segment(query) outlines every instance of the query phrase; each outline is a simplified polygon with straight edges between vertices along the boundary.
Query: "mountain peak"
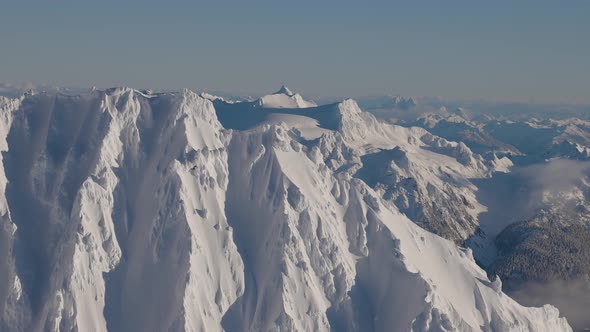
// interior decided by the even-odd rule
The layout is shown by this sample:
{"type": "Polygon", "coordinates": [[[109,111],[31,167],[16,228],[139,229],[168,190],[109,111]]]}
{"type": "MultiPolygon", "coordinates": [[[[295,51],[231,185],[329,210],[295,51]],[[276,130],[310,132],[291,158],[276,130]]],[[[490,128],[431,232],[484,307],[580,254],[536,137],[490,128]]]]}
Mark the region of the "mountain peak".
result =
{"type": "Polygon", "coordinates": [[[287,86],[283,85],[282,85],[278,91],[273,94],[284,94],[289,96],[293,96],[294,94],[287,86]]]}
{"type": "Polygon", "coordinates": [[[266,108],[285,108],[289,109],[302,108],[314,107],[318,106],[314,102],[305,100],[301,95],[297,93],[293,93],[289,88],[284,85],[282,85],[278,91],[273,93],[269,95],[262,96],[258,101],[259,107],[266,108]]]}

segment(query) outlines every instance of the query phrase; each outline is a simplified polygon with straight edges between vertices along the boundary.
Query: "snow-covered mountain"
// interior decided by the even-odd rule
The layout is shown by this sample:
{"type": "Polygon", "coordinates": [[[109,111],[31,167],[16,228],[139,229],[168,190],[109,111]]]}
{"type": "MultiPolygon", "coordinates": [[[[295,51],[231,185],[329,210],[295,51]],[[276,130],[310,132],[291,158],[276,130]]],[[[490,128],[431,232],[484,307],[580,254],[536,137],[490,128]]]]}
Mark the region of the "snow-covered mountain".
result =
{"type": "Polygon", "coordinates": [[[364,97],[359,100],[359,104],[365,109],[377,110],[382,109],[390,109],[409,110],[413,108],[418,105],[417,99],[412,97],[392,96],[376,96],[372,97],[364,97]]]}
{"type": "Polygon", "coordinates": [[[220,101],[215,104],[222,124],[227,128],[243,130],[265,124],[285,123],[288,127],[296,130],[301,139],[320,146],[325,161],[334,171],[346,172],[363,180],[379,193],[383,198],[393,204],[418,224],[430,231],[459,243],[468,238],[477,228],[476,216],[483,210],[475,199],[475,187],[469,179],[489,177],[494,171],[506,171],[512,165],[508,159],[494,157],[485,159],[471,151],[465,144],[452,142],[432,135],[422,128],[406,128],[379,122],[372,114],[361,111],[355,101],[348,99],[343,102],[304,109],[268,109],[263,111],[252,108],[250,103],[227,103],[220,101]]]}
{"type": "Polygon", "coordinates": [[[448,141],[420,128],[407,128],[382,123],[351,100],[317,107],[301,103],[285,88],[261,102],[229,103],[217,98],[213,102],[187,90],[176,93],[143,93],[126,87],[73,95],[42,93],[12,99],[0,97],[0,223],[0,310],[0,331],[306,331],[311,330],[388,331],[571,331],[567,322],[552,305],[527,309],[503,293],[500,279],[491,280],[475,262],[470,251],[427,230],[457,241],[474,233],[479,206],[471,178],[484,178],[511,165],[509,159],[483,159],[462,143],[448,141]]]}
{"type": "Polygon", "coordinates": [[[430,191],[417,190],[407,197],[420,204],[410,204],[406,197],[398,198],[396,192],[405,187],[420,187],[409,181],[419,177],[415,174],[427,174],[430,178],[427,182],[432,189],[432,171],[402,170],[410,175],[407,182],[394,183],[392,191],[382,184],[403,174],[399,169],[406,155],[397,148],[374,156],[363,156],[364,168],[357,176],[369,181],[374,189],[386,193],[383,198],[394,197],[393,203],[423,228],[461,243],[463,238],[457,226],[476,225],[476,229],[463,244],[473,249],[476,260],[490,275],[499,274],[504,281],[504,289],[524,304],[539,305],[549,302],[558,306],[574,327],[579,330],[590,329],[590,321],[582,308],[587,308],[590,291],[590,263],[584,244],[590,235],[587,208],[590,203],[586,174],[580,174],[579,169],[589,169],[590,144],[587,105],[562,105],[510,104],[477,102],[464,104],[425,98],[410,112],[391,106],[384,106],[389,97],[364,99],[363,103],[372,113],[383,121],[411,128],[420,127],[449,141],[461,142],[489,163],[505,167],[492,167],[493,176],[469,178],[468,182],[475,186],[475,214],[467,215],[461,211],[456,188],[446,195],[434,194],[430,191]],[[559,188],[538,189],[547,185],[544,180],[559,188]],[[403,206],[413,206],[415,214],[408,210],[403,206]],[[388,166],[387,158],[394,161],[388,166]],[[374,167],[367,166],[372,162],[374,167]]]}
{"type": "Polygon", "coordinates": [[[261,97],[254,102],[257,107],[264,108],[278,109],[283,108],[305,108],[318,106],[313,101],[309,101],[304,99],[300,94],[294,93],[287,87],[283,85],[278,91],[272,94],[266,95],[261,97]]]}

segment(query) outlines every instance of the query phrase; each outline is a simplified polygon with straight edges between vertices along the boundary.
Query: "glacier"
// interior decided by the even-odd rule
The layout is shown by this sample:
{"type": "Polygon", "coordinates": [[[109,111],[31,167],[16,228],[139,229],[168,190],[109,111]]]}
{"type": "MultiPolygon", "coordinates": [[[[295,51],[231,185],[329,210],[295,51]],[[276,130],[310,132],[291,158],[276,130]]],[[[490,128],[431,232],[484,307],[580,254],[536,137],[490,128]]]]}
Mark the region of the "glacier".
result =
{"type": "Polygon", "coordinates": [[[555,307],[526,308],[503,293],[500,278],[489,278],[475,262],[471,251],[456,244],[472,235],[477,226],[475,216],[485,209],[475,199],[475,187],[470,181],[510,167],[507,158],[484,159],[462,143],[448,141],[420,128],[407,128],[380,122],[350,99],[334,104],[317,106],[283,88],[266,102],[229,103],[219,99],[210,100],[188,90],[167,93],[143,92],[125,87],[71,94],[59,92],[34,93],[15,98],[0,97],[0,253],[4,258],[0,264],[0,331],[420,331],[572,331],[555,307]]]}

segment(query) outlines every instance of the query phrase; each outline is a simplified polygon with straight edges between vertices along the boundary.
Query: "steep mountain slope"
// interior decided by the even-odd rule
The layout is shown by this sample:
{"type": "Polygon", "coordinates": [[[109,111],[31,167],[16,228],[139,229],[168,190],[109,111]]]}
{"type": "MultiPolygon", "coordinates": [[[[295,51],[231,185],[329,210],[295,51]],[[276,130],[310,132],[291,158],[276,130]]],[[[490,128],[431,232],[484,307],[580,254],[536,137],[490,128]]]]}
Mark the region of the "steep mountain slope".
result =
{"type": "Polygon", "coordinates": [[[499,284],[491,283],[473,261],[469,251],[456,248],[452,243],[420,229],[395,209],[381,200],[368,186],[344,173],[334,174],[324,163],[318,147],[307,148],[293,139],[286,126],[265,126],[235,136],[230,147],[230,155],[242,157],[230,161],[230,183],[228,203],[228,219],[236,230],[238,247],[243,256],[246,268],[246,292],[225,317],[225,327],[231,330],[283,329],[288,330],[323,330],[337,327],[343,330],[416,330],[519,330],[568,329],[558,320],[538,324],[537,319],[551,315],[549,307],[535,309],[528,318],[516,303],[501,293],[499,284]]]}
{"type": "MultiPolygon", "coordinates": [[[[491,275],[498,274],[504,282],[504,289],[524,305],[539,305],[548,302],[557,306],[576,330],[588,330],[590,326],[586,308],[590,297],[590,273],[588,251],[584,246],[590,233],[588,206],[590,206],[587,174],[589,169],[590,141],[587,105],[496,104],[453,102],[422,99],[418,106],[410,112],[393,109],[370,109],[371,113],[386,121],[409,127],[414,126],[425,128],[431,133],[451,141],[463,142],[473,151],[492,161],[498,155],[509,157],[514,164],[507,173],[496,173],[490,178],[469,179],[477,187],[476,198],[485,208],[475,218],[477,230],[464,244],[473,249],[475,258],[491,275]]],[[[380,173],[382,179],[397,178],[399,165],[411,161],[402,150],[397,148],[372,156],[362,156],[363,170],[357,174],[376,184],[380,173]],[[382,161],[388,158],[395,161],[390,167],[382,161]]],[[[436,200],[436,196],[427,196],[418,212],[430,214],[429,202],[435,207],[452,205],[453,199],[436,200]]],[[[439,222],[420,223],[420,217],[412,216],[412,220],[437,233],[449,237],[447,225],[439,222]]],[[[402,201],[394,203],[400,207],[405,206],[402,201]]],[[[461,214],[451,210],[451,214],[461,214]]]]}
{"type": "MultiPolygon", "coordinates": [[[[474,261],[469,251],[420,228],[398,210],[393,201],[354,176],[364,165],[362,157],[386,150],[403,149],[413,165],[408,169],[437,186],[448,172],[454,190],[471,191],[467,176],[483,176],[494,167],[505,167],[500,160],[492,166],[463,146],[431,135],[424,130],[382,125],[350,101],[292,113],[313,120],[322,131],[320,137],[309,140],[304,135],[313,125],[295,127],[282,121],[273,124],[252,122],[252,128],[243,131],[223,129],[211,102],[191,92],[147,94],[130,89],[112,89],[79,95],[43,94],[0,100],[0,147],[2,151],[0,253],[5,259],[0,264],[0,329],[10,331],[162,331],[269,330],[488,331],[570,331],[566,321],[554,307],[524,308],[502,293],[500,280],[491,282],[474,261]]],[[[271,111],[253,120],[265,122],[271,111]]],[[[397,182],[390,182],[388,190],[396,191],[397,182]]],[[[219,119],[229,117],[218,109],[219,119]]]]}
{"type": "Polygon", "coordinates": [[[225,220],[223,204],[227,182],[227,157],[224,147],[229,136],[222,131],[211,105],[188,91],[173,95],[145,96],[131,89],[115,89],[83,96],[39,95],[26,98],[14,116],[7,138],[8,146],[3,156],[7,181],[6,194],[10,218],[17,230],[8,240],[12,249],[5,255],[15,262],[15,267],[2,276],[2,285],[10,285],[15,293],[5,304],[2,331],[84,330],[136,331],[176,329],[183,330],[215,329],[225,310],[243,290],[242,263],[225,220]]]}
{"type": "Polygon", "coordinates": [[[451,142],[435,136],[420,128],[406,128],[380,122],[371,114],[361,111],[355,101],[349,99],[339,103],[304,109],[276,109],[254,110],[249,103],[232,103],[216,102],[216,110],[224,127],[243,130],[263,124],[275,124],[283,122],[290,128],[296,129],[307,144],[319,144],[326,163],[334,170],[341,168],[362,179],[414,221],[428,230],[459,243],[468,238],[477,228],[477,216],[483,209],[475,199],[475,187],[469,179],[487,177],[495,171],[506,171],[512,164],[507,158],[500,159],[495,156],[487,160],[474,153],[462,143],[451,142]]]}
{"type": "Polygon", "coordinates": [[[487,206],[488,210],[479,216],[479,229],[467,242],[479,264],[487,269],[489,273],[500,275],[505,291],[525,305],[537,305],[548,302],[557,306],[576,330],[583,330],[590,326],[590,321],[584,308],[590,293],[590,252],[586,245],[590,236],[590,207],[589,198],[590,188],[588,178],[590,167],[588,162],[560,159],[556,159],[540,164],[513,168],[510,174],[496,174],[493,178],[479,181],[478,201],[487,206]]]}

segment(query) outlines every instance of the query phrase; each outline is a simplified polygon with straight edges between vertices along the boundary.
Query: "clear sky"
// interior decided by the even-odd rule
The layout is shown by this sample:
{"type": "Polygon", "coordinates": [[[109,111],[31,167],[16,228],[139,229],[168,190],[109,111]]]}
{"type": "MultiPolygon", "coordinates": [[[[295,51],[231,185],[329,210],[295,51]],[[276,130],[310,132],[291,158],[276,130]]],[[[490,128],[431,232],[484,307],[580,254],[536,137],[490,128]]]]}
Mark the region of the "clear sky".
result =
{"type": "Polygon", "coordinates": [[[54,1],[0,0],[0,81],[11,83],[31,82],[65,86],[106,86],[124,85],[140,88],[188,88],[239,93],[260,93],[275,90],[282,82],[302,93],[322,96],[371,95],[390,93],[417,96],[441,96],[449,98],[477,98],[515,100],[590,102],[590,0],[452,1],[307,1],[111,1],[54,1]]]}

